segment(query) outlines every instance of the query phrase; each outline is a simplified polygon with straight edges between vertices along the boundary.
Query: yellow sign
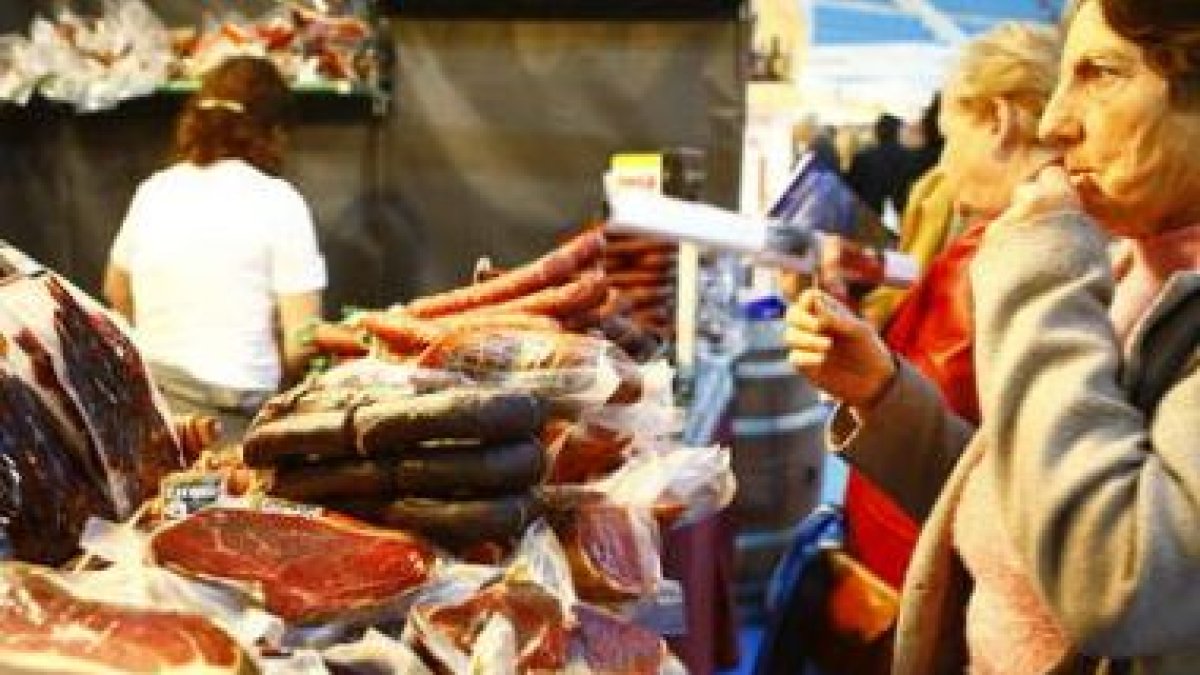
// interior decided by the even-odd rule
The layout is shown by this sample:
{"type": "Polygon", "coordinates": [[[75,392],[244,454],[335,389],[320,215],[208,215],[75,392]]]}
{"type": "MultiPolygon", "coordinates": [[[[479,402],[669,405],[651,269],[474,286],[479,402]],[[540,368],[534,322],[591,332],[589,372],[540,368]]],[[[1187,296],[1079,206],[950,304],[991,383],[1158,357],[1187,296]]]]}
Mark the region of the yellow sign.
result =
{"type": "Polygon", "coordinates": [[[661,153],[620,153],[612,156],[610,163],[610,173],[616,189],[638,189],[661,193],[663,176],[663,157],[661,153]]]}

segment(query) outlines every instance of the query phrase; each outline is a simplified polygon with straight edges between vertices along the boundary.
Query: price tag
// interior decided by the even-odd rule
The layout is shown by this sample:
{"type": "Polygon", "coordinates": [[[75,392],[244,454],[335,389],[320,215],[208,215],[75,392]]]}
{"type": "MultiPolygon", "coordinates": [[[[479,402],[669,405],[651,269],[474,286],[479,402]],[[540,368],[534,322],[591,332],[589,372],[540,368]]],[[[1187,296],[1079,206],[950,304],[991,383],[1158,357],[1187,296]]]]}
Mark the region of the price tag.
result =
{"type": "Polygon", "coordinates": [[[163,479],[161,490],[163,501],[163,516],[171,520],[184,518],[206,507],[213,505],[222,500],[226,492],[226,478],[223,473],[209,472],[185,472],[170,475],[163,479]]]}

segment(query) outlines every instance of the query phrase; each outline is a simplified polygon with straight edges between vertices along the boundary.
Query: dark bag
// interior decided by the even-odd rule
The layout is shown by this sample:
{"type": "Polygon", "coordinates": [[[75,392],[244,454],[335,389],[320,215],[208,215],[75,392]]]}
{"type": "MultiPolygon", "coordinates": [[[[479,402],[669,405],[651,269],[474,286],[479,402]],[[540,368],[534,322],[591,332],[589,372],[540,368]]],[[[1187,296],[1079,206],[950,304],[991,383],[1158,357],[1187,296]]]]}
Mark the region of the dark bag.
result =
{"type": "Polygon", "coordinates": [[[784,675],[804,672],[812,666],[829,675],[887,673],[890,667],[892,630],[899,607],[897,593],[869,570],[846,554],[841,547],[843,535],[841,509],[831,505],[821,505],[801,523],[791,545],[774,572],[767,593],[768,621],[753,671],[755,675],[784,675]]]}

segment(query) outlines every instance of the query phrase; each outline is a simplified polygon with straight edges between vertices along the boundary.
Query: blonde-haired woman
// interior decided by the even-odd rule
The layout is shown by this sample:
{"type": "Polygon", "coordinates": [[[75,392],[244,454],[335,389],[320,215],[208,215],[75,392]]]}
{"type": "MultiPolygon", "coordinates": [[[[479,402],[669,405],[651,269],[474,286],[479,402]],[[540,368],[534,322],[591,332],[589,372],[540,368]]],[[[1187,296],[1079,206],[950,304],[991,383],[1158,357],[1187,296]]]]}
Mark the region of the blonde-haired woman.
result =
{"type": "MultiPolygon", "coordinates": [[[[969,269],[990,222],[1007,206],[1017,186],[1054,158],[1054,152],[1037,138],[1037,122],[1053,90],[1058,65],[1059,43],[1057,31],[1045,25],[1007,22],[969,42],[945,85],[941,116],[946,140],[939,171],[966,223],[965,230],[940,252],[895,310],[872,357],[883,365],[894,355],[933,382],[950,412],[971,428],[978,424],[980,416],[973,363],[975,345],[969,269]]],[[[867,473],[852,470],[844,498],[848,551],[891,586],[900,587],[917,539],[918,520],[926,514],[904,510],[867,473]]]]}
{"type": "Polygon", "coordinates": [[[1115,671],[1200,673],[1200,359],[1195,344],[1200,331],[1200,5],[1146,0],[1082,0],[1071,10],[1057,89],[1041,121],[1040,136],[1062,152],[1062,159],[1017,191],[1012,205],[989,229],[972,269],[981,423],[977,434],[945,412],[934,389],[903,363],[874,358],[873,335],[816,294],[799,300],[791,316],[793,361],[845,402],[833,435],[845,454],[926,521],[907,579],[894,664],[897,673],[1115,671]],[[1106,245],[1111,237],[1124,238],[1135,254],[1120,282],[1113,278],[1106,245]]]}
{"type": "Polygon", "coordinates": [[[301,195],[279,175],[283,165],[285,112],[291,92],[274,65],[264,59],[241,56],[228,59],[206,74],[199,90],[189,101],[178,122],[175,139],[176,162],[140,184],[113,245],[105,281],[105,295],[114,308],[129,318],[157,381],[174,412],[204,413],[220,419],[227,440],[236,440],[259,405],[285,381],[303,369],[306,353],[296,330],[318,315],[327,272],[318,248],[311,214],[301,195]]]}

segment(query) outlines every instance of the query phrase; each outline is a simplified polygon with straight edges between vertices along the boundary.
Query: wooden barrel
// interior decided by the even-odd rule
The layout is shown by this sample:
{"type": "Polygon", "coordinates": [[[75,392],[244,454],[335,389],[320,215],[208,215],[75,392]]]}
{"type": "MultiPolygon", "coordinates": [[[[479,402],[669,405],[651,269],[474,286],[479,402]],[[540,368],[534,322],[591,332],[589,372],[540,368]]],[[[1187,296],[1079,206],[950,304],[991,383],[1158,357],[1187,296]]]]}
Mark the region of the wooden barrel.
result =
{"type": "Polygon", "coordinates": [[[773,568],[790,541],[794,526],[816,506],[820,493],[825,452],[823,441],[828,410],[814,387],[788,363],[783,340],[784,327],[781,319],[747,321],[745,331],[748,349],[735,366],[736,387],[733,425],[733,467],[739,483],[732,512],[737,526],[737,598],[744,614],[755,616],[761,611],[764,590],[773,568]]]}

